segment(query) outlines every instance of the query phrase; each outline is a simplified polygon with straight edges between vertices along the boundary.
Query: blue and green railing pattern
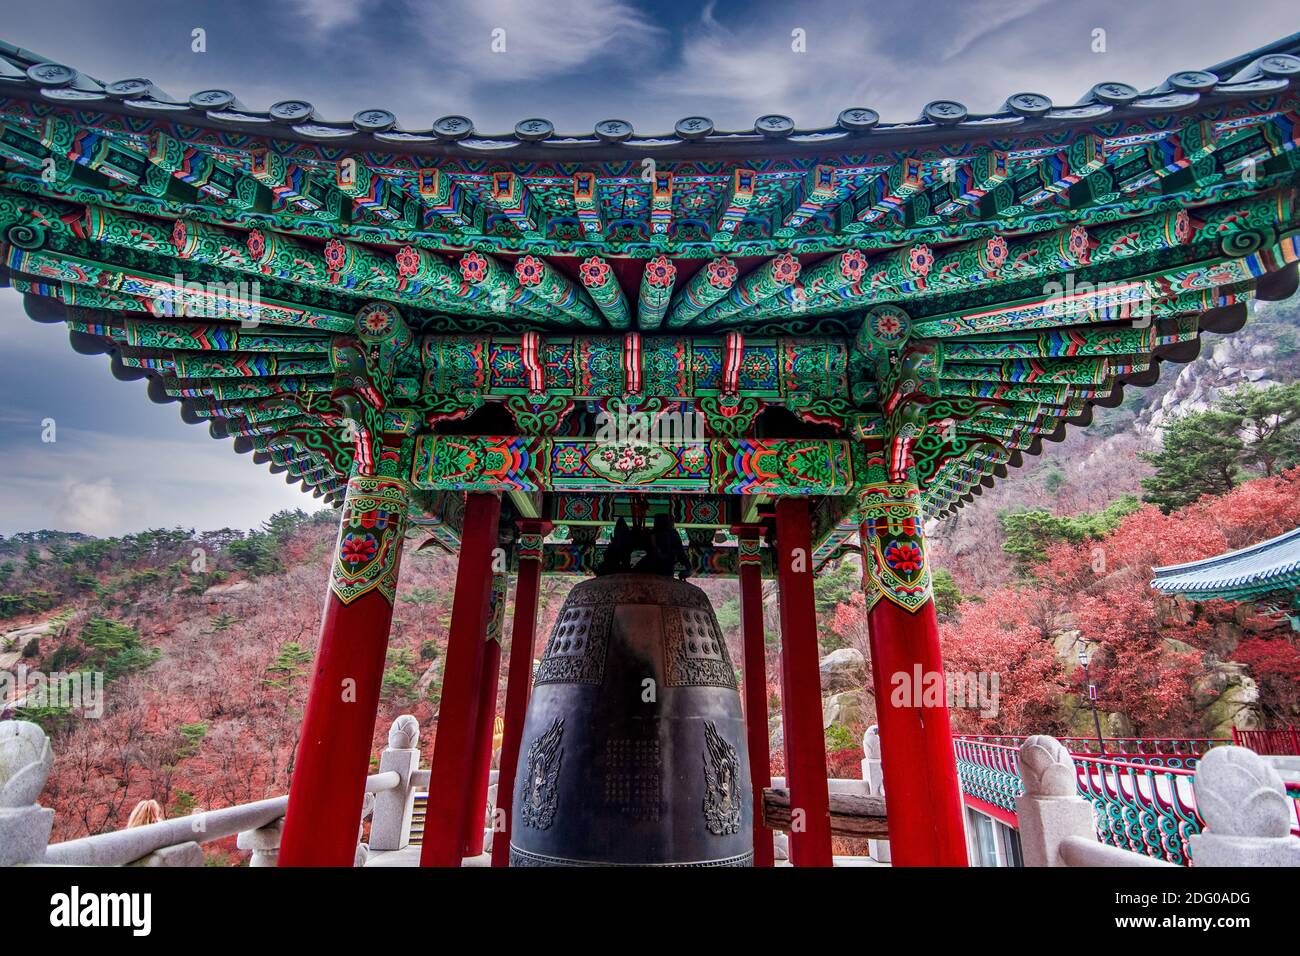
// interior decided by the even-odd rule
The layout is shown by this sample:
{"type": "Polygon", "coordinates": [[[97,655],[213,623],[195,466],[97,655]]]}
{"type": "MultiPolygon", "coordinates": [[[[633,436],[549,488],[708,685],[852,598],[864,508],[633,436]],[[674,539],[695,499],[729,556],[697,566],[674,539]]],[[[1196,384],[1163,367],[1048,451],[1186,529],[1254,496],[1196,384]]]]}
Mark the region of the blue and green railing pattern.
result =
{"type": "MultiPolygon", "coordinates": [[[[1233,742],[1225,739],[1105,739],[1108,756],[1100,756],[1095,739],[1062,738],[1076,763],[1079,794],[1092,803],[1096,811],[1098,837],[1102,842],[1180,865],[1192,864],[1189,839],[1205,825],[1197,812],[1194,789],[1194,765],[1209,747],[1233,742]]],[[[1014,816],[1017,798],[1024,792],[1018,766],[1018,751],[1024,738],[963,736],[954,739],[957,767],[964,794],[1014,816]]],[[[1292,832],[1300,836],[1300,801],[1292,832]]],[[[1289,795],[1300,800],[1300,792],[1288,789],[1289,795]]]]}
{"type": "MultiPolygon", "coordinates": [[[[1158,767],[1194,770],[1201,755],[1214,746],[1235,743],[1232,738],[1144,738],[1104,737],[1104,752],[1096,737],[1062,737],[1058,738],[1071,754],[1077,757],[1081,755],[1102,757],[1158,767]]],[[[966,735],[960,739],[1004,745],[1018,748],[1026,738],[1020,736],[966,735]]]]}

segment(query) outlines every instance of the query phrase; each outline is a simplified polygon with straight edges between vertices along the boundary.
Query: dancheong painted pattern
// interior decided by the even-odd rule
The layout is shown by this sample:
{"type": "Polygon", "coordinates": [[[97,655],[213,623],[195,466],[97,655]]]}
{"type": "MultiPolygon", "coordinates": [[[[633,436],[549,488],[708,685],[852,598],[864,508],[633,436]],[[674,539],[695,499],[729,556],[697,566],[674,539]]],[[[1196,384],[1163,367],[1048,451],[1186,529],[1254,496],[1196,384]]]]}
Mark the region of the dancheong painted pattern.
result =
{"type": "Polygon", "coordinates": [[[913,521],[948,513],[1100,406],[1121,402],[1124,386],[1154,383],[1161,363],[1194,357],[1202,331],[1232,332],[1246,321],[1251,300],[1287,296],[1297,287],[1300,41],[1292,37],[1208,70],[1183,70],[1150,91],[1103,81],[1070,107],[1019,93],[990,115],[938,100],[912,121],[885,123],[870,108],[846,108],[835,127],[802,131],[783,116],[762,117],[753,131],[716,131],[705,117],[686,118],[670,135],[640,135],[626,121],[604,121],[591,134],[559,135],[545,119],[523,120],[510,135],[484,135],[462,116],[411,129],[380,108],[332,123],[297,99],[250,111],[224,89],[175,98],[142,78],[107,83],[13,46],[0,45],[0,241],[5,275],[36,320],[65,322],[76,350],[108,354],[118,377],[149,379],[149,393],[320,496],[341,503],[349,479],[396,479],[411,486],[408,520],[439,546],[456,546],[462,490],[502,491],[516,517],[558,521],[576,535],[546,559],[552,568],[580,571],[597,558],[611,502],[632,491],[670,510],[683,492],[700,503],[696,544],[701,571],[736,568],[729,527],[756,518],[776,495],[812,496],[818,562],[847,547],[864,519],[876,521],[868,544],[893,560],[897,598],[924,586],[929,571],[908,558],[913,521]],[[872,497],[900,483],[908,488],[906,515],[872,497]],[[607,421],[648,423],[649,434],[601,433],[607,421]]]}

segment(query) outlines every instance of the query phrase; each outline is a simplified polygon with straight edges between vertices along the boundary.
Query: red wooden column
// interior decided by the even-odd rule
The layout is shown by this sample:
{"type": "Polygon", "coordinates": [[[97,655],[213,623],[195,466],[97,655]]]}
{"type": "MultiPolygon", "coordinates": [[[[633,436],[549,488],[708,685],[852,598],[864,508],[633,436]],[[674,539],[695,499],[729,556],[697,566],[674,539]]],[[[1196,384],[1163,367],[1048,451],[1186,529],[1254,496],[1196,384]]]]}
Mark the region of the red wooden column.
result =
{"type": "Polygon", "coordinates": [[[786,774],[793,812],[802,811],[803,830],[790,833],[790,858],[795,866],[832,866],[832,856],[828,791],[812,567],[812,554],[809,505],[806,498],[779,498],[776,504],[777,572],[781,629],[783,721],[786,774]]]}
{"type": "Polygon", "coordinates": [[[493,577],[478,699],[478,712],[476,718],[472,788],[464,826],[464,857],[477,856],[483,853],[485,821],[500,671],[501,651],[500,639],[506,598],[506,575],[499,571],[493,577]]]}
{"type": "Polygon", "coordinates": [[[320,639],[294,767],[279,858],[279,866],[353,866],[392,613],[407,511],[408,485],[402,480],[384,477],[353,476],[348,483],[323,616],[320,639]]]}
{"type": "Polygon", "coordinates": [[[963,808],[946,699],[946,684],[916,485],[909,482],[889,482],[872,489],[865,499],[861,537],[867,587],[868,623],[892,863],[899,866],[966,866],[968,862],[963,820],[963,808]]]}
{"type": "Polygon", "coordinates": [[[471,794],[475,731],[492,572],[492,558],[496,545],[501,500],[494,494],[467,492],[449,639],[431,770],[421,866],[459,866],[462,860],[464,825],[471,794]]]}
{"type": "Polygon", "coordinates": [[[762,823],[763,790],[771,785],[767,714],[768,709],[763,611],[761,554],[758,526],[746,525],[732,529],[739,539],[739,579],[743,664],[744,706],[754,814],[753,825],[754,867],[774,867],[773,832],[762,823]]]}
{"type": "Polygon", "coordinates": [[[551,526],[549,522],[523,521],[520,525],[514,613],[507,681],[503,738],[499,767],[496,809],[502,828],[494,832],[491,858],[493,867],[507,867],[509,863],[510,824],[519,751],[532,676],[539,589],[543,557],[543,540],[551,526]]]}

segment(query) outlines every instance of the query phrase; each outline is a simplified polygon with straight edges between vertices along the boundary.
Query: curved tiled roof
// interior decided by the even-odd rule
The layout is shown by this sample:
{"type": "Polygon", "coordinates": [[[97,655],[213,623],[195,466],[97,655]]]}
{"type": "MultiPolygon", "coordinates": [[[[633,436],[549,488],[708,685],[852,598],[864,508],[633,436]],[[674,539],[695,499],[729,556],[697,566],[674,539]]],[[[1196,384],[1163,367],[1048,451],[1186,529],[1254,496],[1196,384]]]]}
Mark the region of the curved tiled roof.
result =
{"type": "Polygon", "coordinates": [[[956,98],[928,102],[917,118],[888,122],[868,106],[848,106],[830,127],[798,128],[790,117],[771,113],[757,118],[751,130],[717,130],[711,118],[695,115],[679,120],[671,132],[641,135],[627,119],[602,120],[588,133],[559,133],[545,117],[523,118],[510,133],[480,133],[469,116],[452,115],[439,118],[429,125],[403,125],[392,111],[379,107],[360,110],[349,120],[324,120],[308,100],[285,99],[262,111],[245,107],[231,89],[210,88],[175,97],[141,76],[108,82],[0,40],[0,88],[67,106],[88,107],[242,131],[255,135],[340,146],[430,154],[541,160],[617,159],[646,152],[667,158],[739,152],[748,156],[952,141],[996,135],[1004,131],[1049,132],[1077,125],[1181,111],[1202,103],[1280,92],[1300,74],[1300,36],[1300,32],[1207,69],[1180,70],[1144,92],[1124,82],[1108,81],[1095,84],[1075,104],[1057,104],[1038,92],[1014,92],[992,113],[973,113],[956,98]]]}
{"type": "Polygon", "coordinates": [[[1232,598],[1275,591],[1300,590],[1300,528],[1291,531],[1251,546],[1202,560],[1153,569],[1152,587],[1164,594],[1179,595],[1193,599],[1232,598]]]}
{"type": "Polygon", "coordinates": [[[536,429],[540,395],[561,408],[639,394],[712,406],[715,435],[753,434],[754,416],[770,406],[876,454],[887,444],[899,467],[913,460],[929,514],[946,514],[1053,440],[1158,377],[1161,362],[1194,358],[1202,333],[1240,329],[1250,300],[1284,298],[1297,289],[1299,254],[1300,35],[1140,94],[1101,83],[1076,107],[1058,108],[1021,95],[986,117],[933,108],[921,121],[888,124],[854,114],[832,129],[674,135],[557,137],[523,123],[514,135],[461,137],[401,128],[382,111],[364,111],[350,123],[324,123],[302,102],[249,112],[224,92],[173,99],[143,80],[107,83],[0,43],[0,276],[24,294],[33,319],[66,322],[77,351],[108,353],[119,378],[147,377],[154,400],[180,402],[183,415],[322,495],[339,496],[353,453],[325,436],[343,411],[327,404],[347,366],[334,347],[355,334],[362,315],[395,314],[411,337],[395,346],[390,397],[398,410],[418,411],[417,431],[487,403],[536,429]],[[725,347],[736,398],[748,400],[748,425],[718,398],[725,347]],[[538,356],[529,380],[512,378],[526,336],[538,356]],[[899,347],[916,365],[880,363],[882,353],[899,347]],[[256,286],[255,299],[210,289],[256,286]],[[638,159],[663,157],[647,181],[638,159]],[[185,307],[179,315],[154,310],[159,301],[185,307]],[[204,312],[214,294],[226,308],[204,312]]]}

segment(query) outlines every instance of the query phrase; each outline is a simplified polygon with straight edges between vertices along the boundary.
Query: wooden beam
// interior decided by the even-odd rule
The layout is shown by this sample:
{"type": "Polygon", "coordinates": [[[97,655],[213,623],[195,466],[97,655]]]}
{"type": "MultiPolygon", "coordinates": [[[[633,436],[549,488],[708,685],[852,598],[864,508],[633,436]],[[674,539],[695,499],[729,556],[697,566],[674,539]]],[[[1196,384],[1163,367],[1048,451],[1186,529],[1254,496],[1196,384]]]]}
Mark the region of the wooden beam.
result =
{"type": "Polygon", "coordinates": [[[850,495],[869,483],[870,455],[861,443],[835,439],[711,439],[703,441],[674,441],[644,446],[574,437],[425,435],[418,438],[413,473],[414,486],[423,490],[504,492],[515,491],[696,493],[781,496],[850,495]]]}
{"type": "MultiPolygon", "coordinates": [[[[888,832],[884,797],[831,792],[829,796],[830,804],[830,826],[832,835],[865,839],[888,839],[888,832]]],[[[763,792],[763,824],[770,829],[789,832],[791,824],[790,797],[788,788],[765,788],[763,792]]]]}

